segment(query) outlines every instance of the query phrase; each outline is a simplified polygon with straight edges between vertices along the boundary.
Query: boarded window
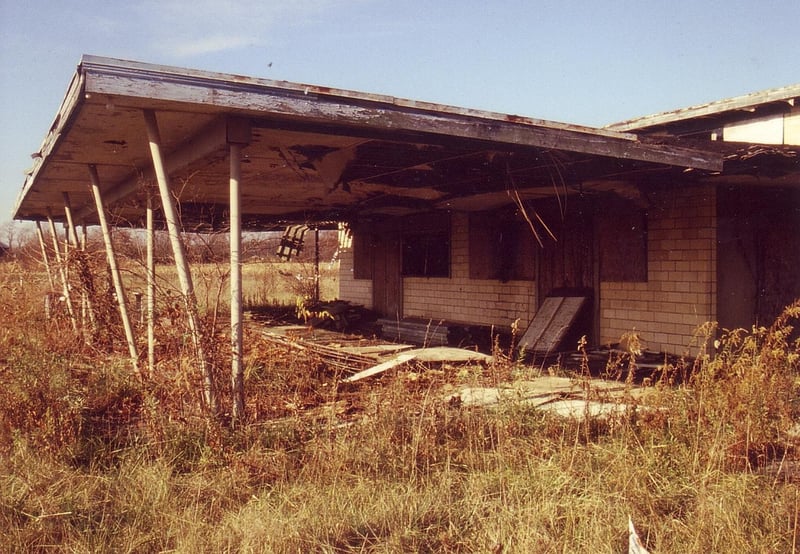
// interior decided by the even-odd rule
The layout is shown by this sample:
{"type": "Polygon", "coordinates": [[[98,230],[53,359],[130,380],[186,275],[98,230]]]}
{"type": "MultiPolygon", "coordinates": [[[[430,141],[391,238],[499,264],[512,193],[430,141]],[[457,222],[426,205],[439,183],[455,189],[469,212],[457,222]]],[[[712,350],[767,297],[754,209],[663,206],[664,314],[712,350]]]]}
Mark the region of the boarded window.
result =
{"type": "Polygon", "coordinates": [[[647,216],[645,211],[628,202],[618,199],[614,199],[605,204],[603,212],[598,215],[597,226],[599,245],[600,271],[600,280],[608,282],[647,282],[647,216]]]}
{"type": "Polygon", "coordinates": [[[425,277],[450,277],[451,233],[450,218],[448,214],[434,214],[407,218],[403,223],[402,238],[402,276],[425,277]]]}
{"type": "Polygon", "coordinates": [[[525,221],[519,216],[510,211],[472,212],[469,219],[469,257],[470,279],[487,279],[504,281],[515,280],[533,280],[535,276],[535,240],[525,221]]]}

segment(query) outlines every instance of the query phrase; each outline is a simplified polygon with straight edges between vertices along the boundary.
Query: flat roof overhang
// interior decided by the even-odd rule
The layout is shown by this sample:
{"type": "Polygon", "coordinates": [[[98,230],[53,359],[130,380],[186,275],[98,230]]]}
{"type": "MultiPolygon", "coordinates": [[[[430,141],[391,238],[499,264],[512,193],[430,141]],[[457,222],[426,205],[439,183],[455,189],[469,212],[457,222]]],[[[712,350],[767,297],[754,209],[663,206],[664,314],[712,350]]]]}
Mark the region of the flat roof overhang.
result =
{"type": "Polygon", "coordinates": [[[98,220],[89,184],[89,166],[96,167],[104,202],[117,225],[143,226],[147,192],[155,183],[144,111],[155,112],[174,196],[179,200],[183,223],[224,228],[229,195],[229,144],[242,144],[242,216],[246,228],[265,228],[278,222],[341,220],[441,209],[485,210],[511,201],[508,191],[513,187],[522,199],[554,195],[554,188],[581,185],[585,182],[636,180],[648,175],[680,174],[685,167],[714,172],[722,170],[722,154],[670,144],[646,144],[631,134],[321,87],[88,56],[83,56],[56,117],[41,146],[16,205],[14,219],[61,219],[66,197],[78,222],[93,226],[98,220]]]}
{"type": "Polygon", "coordinates": [[[744,116],[751,118],[787,113],[796,107],[800,98],[800,83],[792,85],[764,90],[744,95],[632,119],[607,125],[604,129],[617,131],[653,134],[670,134],[674,136],[688,136],[706,134],[719,130],[727,123],[738,121],[744,116]]]}

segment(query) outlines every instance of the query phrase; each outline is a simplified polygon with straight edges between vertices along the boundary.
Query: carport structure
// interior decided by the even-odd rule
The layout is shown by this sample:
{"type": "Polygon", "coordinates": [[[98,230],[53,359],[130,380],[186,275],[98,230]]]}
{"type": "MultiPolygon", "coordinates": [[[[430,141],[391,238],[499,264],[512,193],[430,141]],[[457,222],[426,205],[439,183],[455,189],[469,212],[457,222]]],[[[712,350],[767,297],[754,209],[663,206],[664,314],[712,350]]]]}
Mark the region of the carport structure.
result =
{"type": "Polygon", "coordinates": [[[191,277],[181,238],[183,228],[230,231],[231,331],[233,418],[243,414],[241,272],[240,250],[242,229],[260,229],[281,222],[353,222],[439,210],[467,210],[569,193],[583,187],[615,187],[690,168],[714,172],[722,170],[722,156],[651,139],[647,144],[631,134],[327,88],[84,55],[25,182],[15,210],[14,218],[47,222],[64,222],[71,242],[78,245],[76,225],[100,225],[105,231],[107,252],[134,367],[138,368],[139,358],[126,313],[125,297],[108,232],[109,224],[148,228],[150,239],[148,302],[152,329],[153,286],[152,236],[155,226],[167,227],[206,386],[204,398],[210,409],[216,405],[210,372],[205,362],[191,277]]]}

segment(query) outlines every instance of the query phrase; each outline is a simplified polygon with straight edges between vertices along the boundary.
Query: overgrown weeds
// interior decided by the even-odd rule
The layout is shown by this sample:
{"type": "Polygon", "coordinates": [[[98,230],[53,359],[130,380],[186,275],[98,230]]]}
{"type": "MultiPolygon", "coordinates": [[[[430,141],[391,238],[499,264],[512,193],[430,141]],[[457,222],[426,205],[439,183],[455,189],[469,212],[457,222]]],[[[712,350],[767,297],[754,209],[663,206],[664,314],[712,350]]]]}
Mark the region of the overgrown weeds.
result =
{"type": "Polygon", "coordinates": [[[42,317],[35,275],[20,282],[5,269],[0,299],[6,326],[0,333],[0,544],[2,551],[147,552],[170,551],[317,552],[622,552],[627,544],[627,517],[631,514],[645,543],[654,552],[796,552],[800,487],[771,468],[797,462],[798,380],[799,345],[792,332],[800,314],[800,304],[791,305],[773,327],[723,333],[715,352],[710,328],[698,335],[708,342],[706,351],[676,385],[668,377],[682,368],[670,367],[627,412],[613,419],[562,420],[512,400],[490,410],[445,403],[443,390],[460,382],[487,385],[534,375],[505,355],[493,367],[468,369],[417,367],[345,389],[321,362],[247,336],[248,424],[233,430],[201,413],[190,355],[165,348],[157,373],[142,383],[133,376],[125,357],[69,339],[70,330],[42,317]]]}

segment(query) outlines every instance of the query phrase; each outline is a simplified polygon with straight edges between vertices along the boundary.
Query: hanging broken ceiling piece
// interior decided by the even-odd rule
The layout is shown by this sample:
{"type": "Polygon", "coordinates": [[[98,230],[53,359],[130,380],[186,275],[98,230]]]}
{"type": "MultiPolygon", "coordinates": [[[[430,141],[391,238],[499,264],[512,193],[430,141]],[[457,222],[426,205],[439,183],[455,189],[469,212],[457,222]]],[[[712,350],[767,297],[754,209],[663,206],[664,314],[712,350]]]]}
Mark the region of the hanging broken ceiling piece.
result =
{"type": "Polygon", "coordinates": [[[289,225],[286,229],[281,239],[276,255],[281,259],[285,261],[290,261],[292,256],[298,256],[303,249],[304,241],[304,237],[309,228],[307,225],[289,225]]]}

